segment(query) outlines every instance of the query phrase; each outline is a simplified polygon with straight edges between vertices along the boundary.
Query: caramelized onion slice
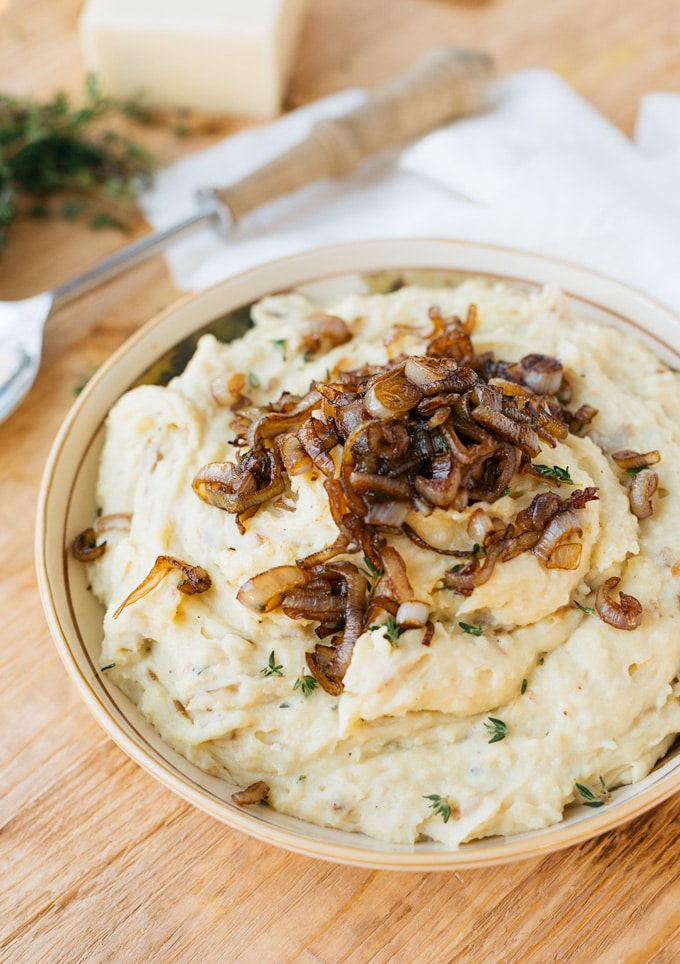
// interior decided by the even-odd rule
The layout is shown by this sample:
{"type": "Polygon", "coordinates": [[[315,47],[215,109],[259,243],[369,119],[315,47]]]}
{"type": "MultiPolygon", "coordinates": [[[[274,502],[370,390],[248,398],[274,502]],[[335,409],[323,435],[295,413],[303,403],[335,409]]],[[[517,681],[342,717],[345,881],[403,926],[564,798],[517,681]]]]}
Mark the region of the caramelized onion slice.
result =
{"type": "Polygon", "coordinates": [[[333,594],[331,584],[320,578],[311,580],[306,585],[295,587],[285,593],[282,605],[284,613],[291,618],[300,619],[317,620],[325,624],[332,622],[339,622],[341,626],[344,618],[344,598],[339,594],[333,594]]]}
{"type": "Polygon", "coordinates": [[[533,551],[545,564],[549,568],[557,568],[571,570],[578,568],[581,557],[581,545],[579,541],[583,533],[582,529],[576,516],[572,510],[568,509],[559,512],[550,520],[537,544],[533,547],[533,551]]]}
{"type": "Polygon", "coordinates": [[[460,570],[457,566],[447,571],[443,577],[445,585],[456,592],[469,596],[477,587],[486,583],[491,576],[497,560],[505,545],[504,537],[498,537],[488,546],[481,565],[476,557],[470,558],[460,570]]]}
{"type": "Polygon", "coordinates": [[[534,353],[524,356],[519,363],[522,380],[537,394],[543,395],[550,394],[556,394],[560,387],[563,373],[563,366],[558,360],[552,357],[538,353],[534,353]]]}
{"type": "Polygon", "coordinates": [[[278,458],[274,452],[261,446],[249,450],[239,459],[238,463],[222,462],[209,463],[201,468],[192,482],[192,488],[201,499],[209,504],[233,513],[239,514],[283,493],[285,486],[278,458]]]}
{"type": "Polygon", "coordinates": [[[611,453],[612,458],[620,468],[628,470],[631,469],[640,469],[651,465],[656,464],[660,461],[660,454],[658,450],[653,450],[646,453],[640,453],[626,449],[611,453]]]}
{"type": "Polygon", "coordinates": [[[297,437],[303,448],[314,464],[318,468],[328,477],[332,477],[335,472],[335,464],[332,457],[328,454],[338,441],[333,431],[320,419],[311,416],[302,423],[297,432],[297,437]]]}
{"type": "Polygon", "coordinates": [[[646,469],[633,476],[628,489],[630,509],[640,521],[653,515],[653,507],[652,498],[658,486],[658,475],[650,470],[646,469]]]}
{"type": "Polygon", "coordinates": [[[247,436],[248,444],[254,446],[263,439],[274,437],[284,432],[290,432],[297,428],[320,403],[322,396],[317,390],[311,389],[306,395],[301,398],[293,408],[283,412],[278,411],[266,412],[250,426],[247,436]]]}
{"type": "Polygon", "coordinates": [[[610,577],[598,589],[595,602],[596,611],[602,620],[616,629],[631,631],[635,629],[640,625],[642,617],[642,606],[636,598],[623,592],[619,592],[619,603],[615,602],[610,593],[621,582],[619,577],[610,577]]]}
{"type": "Polygon", "coordinates": [[[392,546],[385,546],[380,553],[383,572],[383,576],[380,581],[382,586],[383,580],[389,587],[389,594],[400,604],[413,599],[413,590],[409,580],[404,560],[400,553],[392,546]]]}
{"type": "Polygon", "coordinates": [[[438,384],[459,367],[453,359],[439,358],[417,355],[412,355],[405,361],[404,373],[407,379],[414,385],[424,390],[426,386],[430,388],[427,394],[435,393],[439,391],[438,384]],[[434,392],[430,390],[434,388],[434,392]]]}
{"type": "Polygon", "coordinates": [[[174,557],[166,555],[159,555],[149,573],[144,579],[125,599],[113,614],[115,620],[125,608],[141,599],[158,586],[163,579],[173,570],[177,570],[183,575],[176,586],[182,594],[189,595],[203,593],[211,587],[212,581],[206,570],[199,566],[194,566],[174,557]]]}
{"type": "Polygon", "coordinates": [[[571,431],[578,435],[582,433],[585,427],[589,426],[599,411],[592,406],[584,403],[572,415],[570,421],[571,431]]]}
{"type": "Polygon", "coordinates": [[[485,510],[478,507],[471,514],[468,520],[467,527],[467,533],[474,542],[483,545],[488,534],[496,528],[494,522],[485,510]]]}
{"type": "Polygon", "coordinates": [[[301,346],[307,357],[325,354],[333,348],[349,341],[352,337],[350,329],[344,319],[339,316],[324,313],[320,313],[309,317],[307,327],[301,342],[301,346]]]}
{"type": "Polygon", "coordinates": [[[302,569],[295,565],[285,565],[275,567],[260,573],[247,580],[238,590],[236,597],[241,604],[254,611],[262,613],[271,611],[279,606],[287,592],[309,581],[311,577],[309,571],[302,569]]]}
{"type": "Polygon", "coordinates": [[[390,419],[407,412],[420,401],[422,394],[420,390],[408,380],[402,372],[396,372],[377,378],[369,388],[364,398],[364,405],[371,418],[390,419]]]}
{"type": "Polygon", "coordinates": [[[128,513],[111,513],[97,518],[94,524],[94,530],[98,536],[107,531],[119,531],[126,532],[130,530],[132,515],[128,513]]]}
{"type": "Polygon", "coordinates": [[[303,474],[312,469],[313,463],[309,455],[306,453],[299,440],[294,434],[285,434],[277,438],[277,445],[280,457],[284,467],[289,477],[292,477],[303,474]]]}
{"type": "Polygon", "coordinates": [[[435,552],[440,555],[451,556],[459,558],[471,558],[473,555],[472,550],[464,550],[452,549],[445,547],[438,547],[431,544],[424,539],[409,525],[405,523],[402,526],[402,532],[415,544],[421,548],[435,552]]]}
{"type": "Polygon", "coordinates": [[[335,675],[329,668],[329,661],[323,657],[323,650],[329,647],[322,647],[318,645],[313,652],[306,653],[306,662],[311,674],[325,692],[333,696],[341,696],[343,689],[342,678],[335,675]]]}
{"type": "Polygon", "coordinates": [[[381,529],[400,530],[401,527],[411,510],[411,506],[407,502],[401,501],[384,501],[370,504],[363,521],[368,525],[381,529]]]}
{"type": "Polygon", "coordinates": [[[410,600],[400,604],[396,616],[396,623],[402,629],[421,627],[425,627],[429,621],[430,611],[428,604],[424,602],[416,600],[410,600]]]}
{"type": "Polygon", "coordinates": [[[531,457],[537,456],[541,449],[538,435],[528,422],[518,422],[510,418],[503,412],[486,401],[470,411],[474,421],[501,438],[512,443],[531,457]]]}
{"type": "Polygon", "coordinates": [[[406,479],[387,476],[374,473],[365,473],[353,471],[349,476],[349,483],[355,492],[371,494],[375,496],[383,496],[391,500],[408,501],[412,498],[412,489],[410,484],[406,479]]]}
{"type": "Polygon", "coordinates": [[[106,550],[106,541],[97,544],[97,535],[93,527],[89,527],[77,535],[74,539],[71,545],[71,550],[73,555],[78,561],[87,563],[94,561],[102,556],[106,550]]]}
{"type": "Polygon", "coordinates": [[[263,802],[267,797],[270,789],[268,784],[263,781],[257,781],[240,791],[234,792],[231,796],[232,801],[240,806],[254,805],[263,802]]]}

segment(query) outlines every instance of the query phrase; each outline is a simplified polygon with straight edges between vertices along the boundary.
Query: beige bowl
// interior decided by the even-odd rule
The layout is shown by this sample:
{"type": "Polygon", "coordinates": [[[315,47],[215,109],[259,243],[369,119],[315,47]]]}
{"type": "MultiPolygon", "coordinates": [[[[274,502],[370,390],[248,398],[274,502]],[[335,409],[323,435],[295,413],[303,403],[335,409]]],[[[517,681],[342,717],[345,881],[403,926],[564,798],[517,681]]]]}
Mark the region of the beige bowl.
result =
{"type": "Polygon", "coordinates": [[[95,512],[94,491],[104,418],[116,399],[138,381],[152,379],[187,349],[186,340],[218,319],[222,335],[238,332],[245,315],[244,308],[268,293],[294,288],[326,298],[364,287],[363,277],[376,274],[438,284],[468,275],[485,275],[532,286],[556,282],[567,294],[582,318],[636,332],[671,366],[680,367],[680,317],[637,292],[588,271],[536,255],[481,245],[445,240],[392,240],[333,246],[293,256],[248,271],[180,301],[132,337],[98,372],[77,400],[57,436],[46,467],[39,500],[36,547],[40,588],[47,619],[61,658],[95,718],[130,757],[183,798],[232,827],[294,852],[338,862],[383,869],[450,870],[543,855],[611,829],[656,805],[680,788],[680,755],[669,755],[640,783],[614,791],[611,804],[598,810],[573,806],[559,825],[539,831],[475,841],[452,851],[430,841],[409,846],[385,844],[362,835],[317,827],[264,808],[242,810],[229,800],[235,787],[202,772],[168,747],[128,699],[98,670],[103,611],[87,590],[84,566],[73,561],[66,549],[75,535],[90,524],[95,512]]]}

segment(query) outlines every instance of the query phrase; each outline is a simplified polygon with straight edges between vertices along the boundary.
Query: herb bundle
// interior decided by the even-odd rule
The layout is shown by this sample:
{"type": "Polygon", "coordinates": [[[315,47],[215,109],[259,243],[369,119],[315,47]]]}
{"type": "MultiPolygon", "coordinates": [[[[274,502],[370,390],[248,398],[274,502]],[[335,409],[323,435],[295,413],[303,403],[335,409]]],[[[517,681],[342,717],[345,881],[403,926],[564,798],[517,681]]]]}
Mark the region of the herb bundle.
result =
{"type": "Polygon", "coordinates": [[[4,243],[7,229],[21,205],[31,216],[42,217],[54,212],[48,207],[48,199],[59,194],[61,216],[71,219],[87,213],[91,227],[124,227],[139,191],[150,183],[156,162],[147,151],[119,132],[106,128],[102,122],[116,118],[129,118],[145,123],[151,119],[136,101],[122,102],[105,97],[100,91],[94,76],[89,75],[86,82],[85,103],[80,107],[72,107],[67,96],[60,91],[45,103],[0,94],[0,246],[4,243]]]}

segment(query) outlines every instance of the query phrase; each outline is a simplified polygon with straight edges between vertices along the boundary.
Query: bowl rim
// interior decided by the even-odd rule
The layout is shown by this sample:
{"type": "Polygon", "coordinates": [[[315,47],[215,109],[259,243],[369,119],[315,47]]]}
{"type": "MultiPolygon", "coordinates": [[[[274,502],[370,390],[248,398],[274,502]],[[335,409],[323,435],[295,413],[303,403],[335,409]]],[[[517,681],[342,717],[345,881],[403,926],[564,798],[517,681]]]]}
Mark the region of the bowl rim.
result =
{"type": "MultiPolygon", "coordinates": [[[[67,672],[93,716],[114,742],[150,775],[191,804],[231,827],[262,841],[305,856],[373,869],[428,871],[492,866],[546,855],[584,841],[633,819],[672,796],[680,787],[680,768],[661,763],[645,780],[633,786],[631,796],[610,808],[589,811],[582,819],[568,825],[563,822],[540,831],[480,840],[453,850],[425,850],[405,845],[396,848],[357,834],[369,844],[352,846],[350,832],[337,831],[348,843],[322,842],[304,834],[304,829],[318,830],[315,825],[289,818],[303,829],[299,832],[257,819],[250,810],[235,808],[185,776],[154,750],[137,730],[137,740],[119,724],[101,697],[108,690],[95,666],[91,675],[86,674],[74,649],[56,595],[62,583],[71,617],[75,620],[68,584],[65,543],[61,547],[61,568],[49,543],[54,533],[49,510],[57,472],[67,444],[76,436],[80,419],[124,359],[190,305],[205,302],[231,288],[256,282],[261,276],[296,270],[304,276],[292,282],[294,288],[333,278],[395,270],[428,270],[428,264],[412,264],[414,251],[427,252],[434,248],[451,256],[451,264],[429,265],[430,270],[490,277],[536,287],[547,281],[535,273],[539,265],[552,276],[570,278],[598,296],[589,297],[560,283],[567,297],[598,309],[645,334],[648,329],[630,316],[651,312],[680,329],[680,314],[642,292],[585,267],[540,253],[453,238],[390,238],[325,245],[249,267],[197,292],[183,294],[129,336],[98,369],[69,410],[53,442],[43,472],[36,515],[35,552],[39,592],[51,636],[67,672]],[[527,277],[492,269],[494,259],[530,269],[527,277]],[[469,269],[454,260],[465,254],[464,260],[481,261],[489,270],[469,269]],[[312,272],[312,265],[330,260],[339,264],[312,272]],[[402,264],[390,263],[393,258],[403,258],[402,264]],[[668,779],[677,769],[678,779],[668,779]]],[[[74,470],[69,471],[73,484],[113,401],[110,397],[97,428],[92,430],[74,470]]],[[[655,341],[680,360],[680,333],[676,347],[655,336],[655,341]]],[[[184,335],[200,330],[209,320],[204,318],[184,335]]],[[[264,284],[260,297],[274,289],[264,284]]],[[[115,703],[118,715],[126,716],[115,703]]]]}

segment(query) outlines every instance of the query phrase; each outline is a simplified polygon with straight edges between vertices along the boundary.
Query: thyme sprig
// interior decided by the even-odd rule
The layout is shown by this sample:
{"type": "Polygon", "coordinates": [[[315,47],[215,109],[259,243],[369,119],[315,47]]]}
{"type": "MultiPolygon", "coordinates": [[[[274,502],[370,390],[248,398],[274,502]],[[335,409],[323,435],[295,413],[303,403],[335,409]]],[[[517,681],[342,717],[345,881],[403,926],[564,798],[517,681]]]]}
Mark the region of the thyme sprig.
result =
{"type": "Polygon", "coordinates": [[[388,615],[386,623],[382,624],[373,624],[368,627],[369,632],[381,629],[385,629],[385,634],[390,645],[394,647],[398,646],[398,640],[404,630],[399,627],[395,619],[392,615],[388,615]]]}
{"type": "Polygon", "coordinates": [[[89,75],[86,82],[84,105],[73,108],[66,94],[60,91],[45,103],[0,93],[0,245],[4,242],[6,229],[16,215],[20,205],[37,218],[52,213],[45,202],[49,196],[60,195],[61,205],[55,210],[70,221],[85,212],[89,213],[91,227],[124,227],[139,191],[150,183],[156,163],[151,154],[118,131],[104,128],[103,122],[124,117],[148,124],[150,116],[136,101],[119,101],[102,95],[94,75],[89,75]]]}
{"type": "Polygon", "coordinates": [[[588,786],[579,782],[575,783],[576,788],[582,800],[582,805],[591,808],[598,808],[608,804],[612,796],[600,774],[599,779],[600,788],[597,793],[592,791],[588,786]]]}
{"type": "Polygon", "coordinates": [[[269,653],[268,664],[260,670],[260,673],[266,677],[275,676],[283,676],[283,669],[282,665],[276,662],[276,657],[274,649],[269,653]]]}
{"type": "Polygon", "coordinates": [[[484,725],[491,738],[488,741],[489,744],[501,741],[507,736],[507,726],[505,722],[497,718],[489,717],[487,721],[485,721],[484,725]]]}
{"type": "Polygon", "coordinates": [[[551,479],[559,483],[570,484],[575,484],[574,480],[570,477],[569,467],[564,468],[557,465],[549,466],[541,464],[534,464],[533,468],[537,473],[545,478],[551,479]]]}
{"type": "Polygon", "coordinates": [[[359,567],[359,571],[365,576],[368,584],[368,590],[369,596],[372,596],[379,580],[383,574],[382,568],[376,567],[370,558],[364,555],[365,568],[359,567]]]}
{"type": "Polygon", "coordinates": [[[434,814],[441,816],[444,823],[447,823],[451,816],[452,812],[451,804],[444,798],[437,794],[424,795],[424,798],[430,801],[430,807],[434,810],[434,814]]]}
{"type": "Polygon", "coordinates": [[[481,636],[483,633],[483,626],[481,622],[475,625],[469,624],[465,622],[459,622],[458,625],[462,629],[464,633],[475,636],[481,636]]]}
{"type": "Polygon", "coordinates": [[[295,691],[299,690],[305,696],[310,696],[318,686],[317,680],[312,676],[304,673],[296,679],[292,689],[295,691]]]}

